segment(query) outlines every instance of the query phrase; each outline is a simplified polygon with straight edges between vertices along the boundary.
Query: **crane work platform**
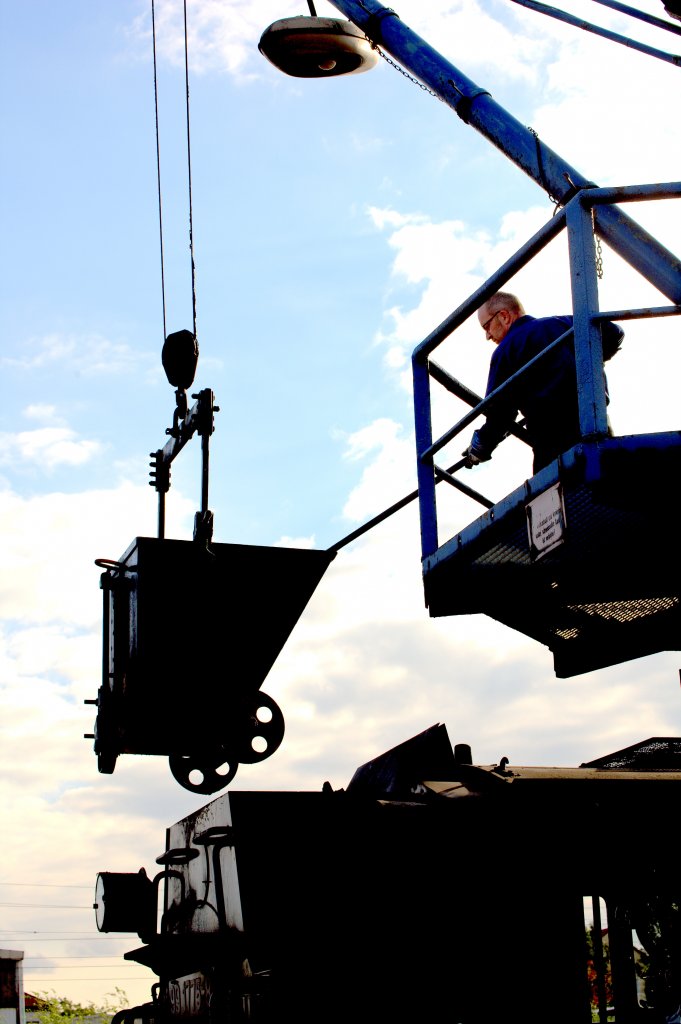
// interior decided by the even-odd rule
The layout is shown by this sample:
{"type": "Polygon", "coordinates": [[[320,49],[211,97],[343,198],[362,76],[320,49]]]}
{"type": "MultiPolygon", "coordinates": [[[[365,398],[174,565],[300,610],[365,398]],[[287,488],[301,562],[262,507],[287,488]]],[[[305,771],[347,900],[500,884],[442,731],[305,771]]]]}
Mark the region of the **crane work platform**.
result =
{"type": "Polygon", "coordinates": [[[665,650],[681,648],[681,541],[673,523],[659,502],[635,484],[644,474],[662,477],[681,473],[681,432],[612,438],[577,445],[514,491],[423,561],[425,596],[431,617],[482,612],[550,648],[557,677],[568,677],[665,650]]]}
{"type": "MultiPolygon", "coordinates": [[[[568,677],[666,650],[681,650],[681,540],[666,503],[640,482],[677,480],[681,464],[681,431],[615,436],[609,432],[601,323],[679,315],[681,305],[600,311],[592,209],[599,204],[681,196],[681,183],[581,190],[563,209],[413,352],[415,413],[424,596],[431,617],[483,613],[544,644],[552,651],[556,676],[568,677]],[[472,490],[455,477],[465,460],[445,470],[441,457],[450,443],[494,404],[494,398],[567,337],[574,343],[581,441],[494,504],[472,490]],[[521,269],[561,230],[567,227],[574,317],[566,333],[483,401],[431,359],[432,351],[521,269]],[[436,484],[447,483],[487,505],[484,515],[439,543],[436,484]],[[434,441],[431,418],[431,385],[433,381],[466,402],[472,410],[434,441]]],[[[668,270],[676,272],[681,286],[681,262],[670,255],[668,270]]],[[[516,422],[511,433],[523,439],[523,421],[516,422]]]]}

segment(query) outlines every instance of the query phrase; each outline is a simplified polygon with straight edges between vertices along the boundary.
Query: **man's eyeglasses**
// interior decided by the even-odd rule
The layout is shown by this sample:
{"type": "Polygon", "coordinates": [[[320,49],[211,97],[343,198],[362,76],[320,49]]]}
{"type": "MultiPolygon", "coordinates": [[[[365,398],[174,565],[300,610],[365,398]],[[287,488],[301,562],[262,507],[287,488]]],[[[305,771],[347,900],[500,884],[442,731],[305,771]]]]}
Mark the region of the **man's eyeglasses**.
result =
{"type": "Polygon", "coordinates": [[[492,322],[501,311],[502,310],[497,310],[487,321],[482,324],[482,329],[485,334],[488,334],[489,327],[492,322]]]}

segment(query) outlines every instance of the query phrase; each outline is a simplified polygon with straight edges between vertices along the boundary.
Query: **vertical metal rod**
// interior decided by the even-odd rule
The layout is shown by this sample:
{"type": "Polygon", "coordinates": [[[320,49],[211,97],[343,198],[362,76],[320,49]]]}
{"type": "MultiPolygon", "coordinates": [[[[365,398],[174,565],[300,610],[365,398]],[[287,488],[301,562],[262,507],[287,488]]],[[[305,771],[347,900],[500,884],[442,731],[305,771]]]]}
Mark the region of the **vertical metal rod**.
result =
{"type": "Polygon", "coordinates": [[[594,240],[591,209],[577,200],[567,205],[566,214],[574,320],[574,347],[577,381],[580,429],[583,438],[605,437],[607,433],[607,412],[600,326],[592,320],[592,314],[599,313],[599,303],[594,240]]]}
{"type": "MultiPolygon", "coordinates": [[[[464,121],[484,136],[544,189],[553,201],[564,204],[581,188],[595,187],[593,183],[542,142],[533,131],[523,125],[492,99],[488,91],[478,86],[402,22],[396,12],[373,0],[330,0],[331,4],[343,13],[372,40],[424,83],[464,121]]],[[[597,232],[616,252],[673,302],[681,304],[681,261],[616,206],[600,208],[597,215],[597,232]]]]}
{"type": "Polygon", "coordinates": [[[427,451],[432,445],[431,397],[430,392],[430,376],[426,360],[420,361],[414,360],[412,364],[413,378],[413,399],[414,403],[417,459],[417,484],[419,499],[422,559],[432,554],[438,549],[438,533],[436,503],[436,482],[432,463],[427,463],[417,456],[421,453],[427,451]]]}
{"type": "Polygon", "coordinates": [[[111,691],[112,683],[110,666],[113,659],[111,653],[111,619],[113,604],[113,597],[111,587],[112,574],[108,570],[101,575],[100,583],[103,593],[103,626],[102,667],[102,685],[106,690],[111,691]]]}
{"type": "Polygon", "coordinates": [[[165,491],[159,491],[158,506],[158,539],[164,539],[165,531],[165,491]]]}
{"type": "Polygon", "coordinates": [[[202,516],[206,514],[208,510],[209,472],[209,435],[206,431],[201,437],[202,459],[201,503],[201,510],[202,516]]]}
{"type": "Polygon", "coordinates": [[[203,389],[198,396],[198,431],[201,437],[202,466],[201,487],[201,518],[204,523],[208,512],[209,470],[209,447],[210,437],[213,430],[213,414],[216,408],[214,404],[214,395],[211,389],[203,389]]]}
{"type": "Polygon", "coordinates": [[[229,927],[227,917],[226,903],[225,896],[221,865],[221,853],[222,849],[233,845],[233,839],[226,837],[221,840],[216,842],[213,848],[213,858],[214,880],[216,899],[218,910],[218,914],[219,928],[221,932],[226,933],[229,927]]]}

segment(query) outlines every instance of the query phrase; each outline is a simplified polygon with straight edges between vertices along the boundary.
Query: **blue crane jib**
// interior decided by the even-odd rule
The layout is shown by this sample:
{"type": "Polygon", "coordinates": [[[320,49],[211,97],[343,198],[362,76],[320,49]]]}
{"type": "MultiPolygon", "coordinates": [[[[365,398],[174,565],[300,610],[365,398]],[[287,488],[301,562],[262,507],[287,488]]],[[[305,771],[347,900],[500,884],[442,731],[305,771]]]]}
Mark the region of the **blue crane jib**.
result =
{"type": "MultiPolygon", "coordinates": [[[[681,543],[666,509],[641,486],[642,475],[675,480],[681,464],[680,432],[609,437],[599,322],[681,314],[681,260],[625,213],[622,204],[681,197],[680,182],[600,189],[500,106],[495,100],[404,24],[396,12],[372,0],[330,0],[372,40],[542,187],[557,206],[553,219],[416,347],[412,359],[424,594],[431,617],[482,612],[547,645],[553,654],[556,675],[570,676],[660,651],[681,648],[681,543]],[[564,229],[568,235],[581,443],[497,503],[487,500],[456,478],[462,462],[447,468],[441,457],[458,434],[489,409],[490,396],[485,403],[432,358],[434,350],[564,229]],[[602,239],[673,304],[662,308],[599,310],[595,238],[602,239]],[[442,543],[438,535],[437,484],[456,487],[488,507],[480,518],[442,543]],[[466,401],[473,409],[438,438],[433,438],[431,390],[436,383],[466,401]]],[[[512,430],[523,436],[520,422],[512,430]]]]}

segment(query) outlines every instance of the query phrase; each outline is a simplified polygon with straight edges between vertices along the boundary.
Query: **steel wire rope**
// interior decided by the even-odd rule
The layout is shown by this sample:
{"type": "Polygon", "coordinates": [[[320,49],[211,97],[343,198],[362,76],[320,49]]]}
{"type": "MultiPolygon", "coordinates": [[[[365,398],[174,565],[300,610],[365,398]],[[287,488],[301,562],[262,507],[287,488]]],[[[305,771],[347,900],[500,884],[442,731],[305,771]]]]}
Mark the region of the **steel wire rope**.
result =
{"type": "MultiPolygon", "coordinates": [[[[197,326],[196,303],[196,274],[193,231],[193,205],[191,159],[190,108],[187,6],[186,0],[183,0],[184,65],[185,77],[185,105],[187,161],[189,240],[192,304],[192,330],[195,337],[197,326]]],[[[164,341],[167,335],[166,295],[165,288],[165,261],[163,231],[163,214],[161,172],[158,87],[157,46],[155,12],[155,0],[151,0],[153,67],[155,122],[157,178],[162,303],[163,333],[164,341]]]]}
{"type": "Polygon", "coordinates": [[[187,2],[183,0],[184,20],[185,77],[186,99],[186,125],[187,147],[188,193],[189,237],[191,268],[192,294],[192,313],[193,333],[196,338],[196,299],[193,230],[192,187],[191,161],[190,126],[189,77],[188,49],[187,12],[187,2]]]}
{"type": "Polygon", "coordinates": [[[157,180],[160,252],[162,306],[163,330],[163,339],[165,340],[167,332],[166,325],[166,310],[165,287],[164,260],[162,198],[160,161],[160,139],[158,109],[157,51],[156,42],[155,11],[154,0],[151,0],[152,31],[153,69],[155,121],[157,180]]]}

